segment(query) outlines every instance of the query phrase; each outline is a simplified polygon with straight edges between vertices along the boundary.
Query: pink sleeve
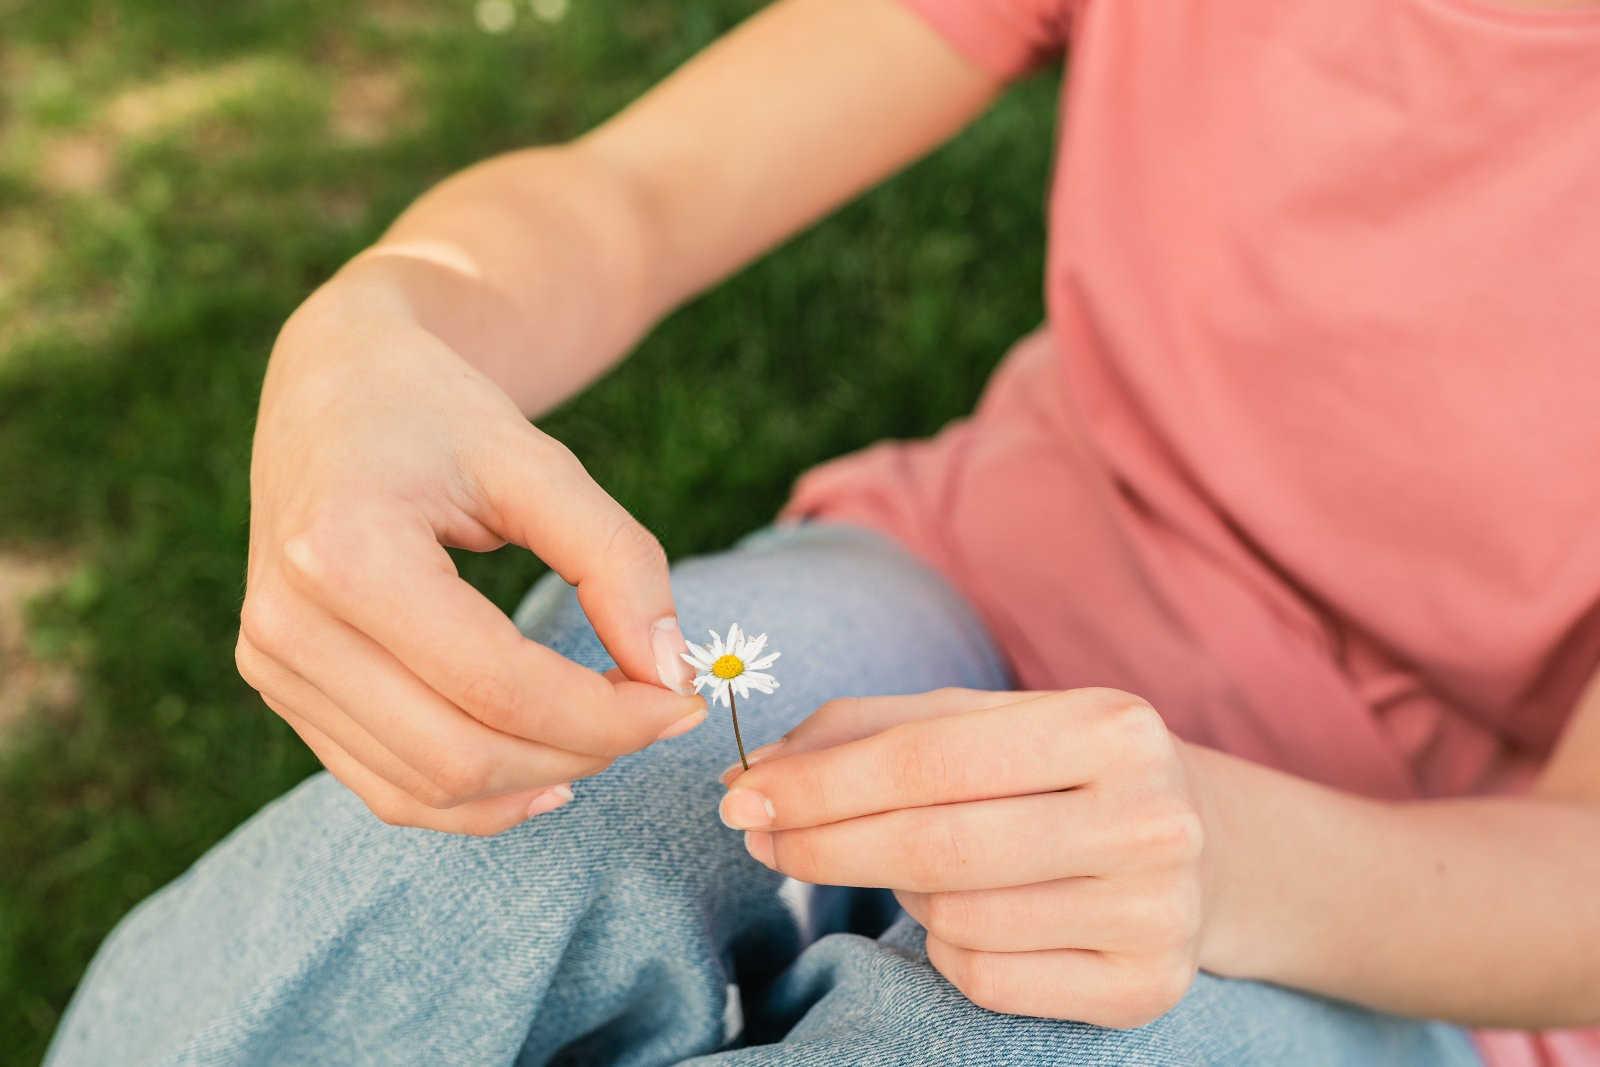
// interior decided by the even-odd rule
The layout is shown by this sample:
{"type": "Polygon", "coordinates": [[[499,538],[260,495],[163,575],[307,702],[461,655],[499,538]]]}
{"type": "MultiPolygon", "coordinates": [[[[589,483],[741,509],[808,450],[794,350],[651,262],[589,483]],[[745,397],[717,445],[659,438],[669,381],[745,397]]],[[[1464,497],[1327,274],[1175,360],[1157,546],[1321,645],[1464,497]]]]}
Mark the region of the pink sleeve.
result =
{"type": "Polygon", "coordinates": [[[1010,80],[1063,51],[1068,34],[1070,9],[1076,6],[1075,0],[902,0],[946,38],[961,53],[991,73],[1010,80]]]}

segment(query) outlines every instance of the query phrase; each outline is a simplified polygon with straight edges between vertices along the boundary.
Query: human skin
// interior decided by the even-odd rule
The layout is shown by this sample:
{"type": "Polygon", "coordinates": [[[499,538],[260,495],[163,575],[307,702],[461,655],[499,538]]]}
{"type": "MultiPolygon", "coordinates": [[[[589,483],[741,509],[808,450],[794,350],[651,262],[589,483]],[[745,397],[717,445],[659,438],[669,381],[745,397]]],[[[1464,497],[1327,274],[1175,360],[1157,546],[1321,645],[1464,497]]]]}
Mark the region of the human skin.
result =
{"type": "Polygon", "coordinates": [[[1181,741],[1167,731],[1157,710],[1133,695],[1100,688],[1041,694],[962,691],[831,702],[777,743],[751,754],[752,769],[728,768],[722,818],[746,833],[750,855],[774,869],[812,883],[889,887],[928,931],[929,960],[975,1002],[997,1011],[1072,1019],[1117,1027],[1143,1025],[1177,1004],[1197,971],[1264,980],[1403,1014],[1499,1028],[1600,1025],[1600,772],[1600,680],[1597,676],[1534,788],[1526,796],[1385,803],[1344,793],[1181,741]]]}
{"type": "MultiPolygon", "coordinates": [[[[279,334],[264,386],[253,457],[249,572],[237,651],[240,670],[342,781],[387,822],[490,835],[567,801],[567,783],[704,718],[699,698],[684,695],[666,561],[655,539],[589,479],[575,456],[525,422],[593,381],[669,310],[966,125],[1001,89],[893,0],[782,0],[727,37],[613,120],[571,145],[510,153],[466,170],[425,195],[381,239],[308,299],[279,334]],[[543,651],[457,577],[443,546],[485,550],[509,541],[529,548],[574,584],[618,670],[597,676],[543,651]]],[[[995,695],[943,694],[827,706],[737,784],[773,802],[776,821],[752,838],[753,854],[815,880],[891,886],[929,927],[932,962],[980,1003],[999,1009],[1132,1026],[1174,1003],[1199,967],[1343,997],[1382,1010],[1512,1026],[1600,1023],[1600,896],[1600,700],[1591,691],[1531,796],[1390,804],[1350,796],[1175,740],[1142,701],[1106,691],[1019,696],[983,737],[939,742],[942,721],[983,715],[995,695]],[[960,836],[965,807],[1031,799],[978,844],[960,836]],[[872,819],[904,814],[925,831],[873,848],[872,819]],[[827,770],[823,752],[876,754],[847,774],[827,770]],[[949,868],[968,879],[955,888],[930,877],[949,868]],[[967,799],[931,801],[954,782],[967,799]]]]}
{"type": "Polygon", "coordinates": [[[308,299],[282,329],[269,362],[254,441],[248,575],[236,656],[240,671],[337,776],[386,822],[489,835],[571,798],[565,784],[704,717],[703,701],[689,693],[665,558],[655,538],[591,480],[571,452],[527,423],[613,365],[650,325],[680,303],[850,196],[951,136],[999,91],[894,0],[789,0],[759,15],[611,121],[572,145],[511,153],[466,170],[420,198],[384,236],[308,299]],[[457,576],[444,545],[486,551],[509,541],[528,548],[579,588],[580,601],[619,670],[601,678],[535,645],[457,576]]]}

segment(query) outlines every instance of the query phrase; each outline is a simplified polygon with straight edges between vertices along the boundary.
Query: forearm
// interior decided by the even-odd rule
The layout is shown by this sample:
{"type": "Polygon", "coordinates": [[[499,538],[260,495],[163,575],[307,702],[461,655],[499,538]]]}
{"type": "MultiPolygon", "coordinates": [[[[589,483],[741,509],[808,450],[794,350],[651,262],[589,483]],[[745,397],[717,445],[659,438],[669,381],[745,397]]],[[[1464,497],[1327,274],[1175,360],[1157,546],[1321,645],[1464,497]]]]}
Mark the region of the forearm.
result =
{"type": "Polygon", "coordinates": [[[625,182],[582,144],[522,151],[486,161],[449,179],[415,202],[374,246],[352,260],[308,302],[307,315],[329,306],[345,316],[357,307],[371,307],[424,328],[501,386],[527,414],[538,415],[574,393],[617,361],[665,309],[646,279],[650,240],[625,182]]]}
{"type": "Polygon", "coordinates": [[[1211,751],[1190,747],[1186,755],[1209,822],[1211,913],[1200,965],[1223,975],[1267,980],[1405,1015],[1444,1018],[1471,1025],[1522,1027],[1581,1026],[1600,1022],[1600,920],[1600,807],[1581,800],[1528,797],[1385,803],[1354,797],[1211,751]]]}
{"type": "Polygon", "coordinates": [[[411,207],[373,249],[356,258],[318,297],[319,302],[365,302],[415,320],[502,386],[528,414],[536,415],[574,392],[615,362],[657,319],[865,188],[947,139],[983,109],[1001,86],[966,60],[897,0],[779,0],[724,37],[624,111],[570,146],[514,152],[469,169],[441,184],[411,207]]]}

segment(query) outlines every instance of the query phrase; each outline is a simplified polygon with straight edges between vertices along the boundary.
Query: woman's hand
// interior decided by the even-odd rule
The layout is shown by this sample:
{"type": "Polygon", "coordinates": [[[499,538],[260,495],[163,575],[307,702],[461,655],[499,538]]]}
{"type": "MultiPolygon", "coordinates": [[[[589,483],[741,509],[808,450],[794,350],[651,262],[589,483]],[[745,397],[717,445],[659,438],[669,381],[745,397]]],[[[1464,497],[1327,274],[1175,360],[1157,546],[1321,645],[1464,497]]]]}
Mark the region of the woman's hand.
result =
{"type": "Polygon", "coordinates": [[[561,783],[696,722],[704,703],[669,691],[685,679],[665,560],[653,537],[598,488],[568,451],[524,422],[523,414],[548,410],[597,377],[675,306],[955,133],[997,96],[1001,84],[895,0],[786,0],[769,6],[615,118],[570,145],[510,151],[450,177],[411,205],[368,256],[359,257],[294,315],[276,345],[263,394],[252,471],[251,555],[238,658],[241,671],[337,774],[387,821],[489,834],[563,801],[561,783]],[[621,674],[602,679],[521,638],[509,621],[457,578],[442,545],[486,550],[506,540],[530,548],[572,583],[621,674]]]}
{"type": "Polygon", "coordinates": [[[777,745],[761,751],[751,771],[734,777],[721,809],[725,823],[746,831],[747,849],[761,863],[806,882],[892,888],[905,909],[927,928],[928,958],[965,996],[995,1011],[1131,1028],[1152,1021],[1177,1003],[1194,980],[1204,913],[1203,822],[1188,780],[1183,749],[1148,703],[1106,688],[1039,694],[944,690],[924,695],[831,701],[777,745]]]}
{"type": "Polygon", "coordinates": [[[278,339],[264,387],[253,455],[249,568],[236,657],[240,671],[337,776],[387,822],[469,833],[496,833],[571,797],[564,783],[604,768],[612,758],[691,727],[704,717],[704,702],[688,693],[665,557],[655,539],[593,481],[569,450],[531,426],[503,391],[420,325],[381,286],[338,278],[295,314],[278,339]],[[509,619],[458,577],[444,546],[484,551],[509,541],[528,547],[578,588],[580,601],[621,671],[604,678],[521,636],[509,619]]]}

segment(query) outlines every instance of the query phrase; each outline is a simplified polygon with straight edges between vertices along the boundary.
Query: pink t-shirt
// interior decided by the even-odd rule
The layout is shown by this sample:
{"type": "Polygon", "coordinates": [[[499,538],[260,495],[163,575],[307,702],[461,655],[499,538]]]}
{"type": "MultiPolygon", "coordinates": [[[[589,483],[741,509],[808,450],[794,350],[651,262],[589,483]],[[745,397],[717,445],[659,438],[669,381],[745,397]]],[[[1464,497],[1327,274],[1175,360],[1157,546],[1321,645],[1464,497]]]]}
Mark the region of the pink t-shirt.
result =
{"type": "MultiPolygon", "coordinates": [[[[862,523],[890,533],[944,572],[978,606],[1026,687],[1121,686],[1150,698],[1182,736],[1346,788],[1389,798],[1513,790],[1545,759],[1600,658],[1600,10],[1519,10],[1466,0],[907,0],[966,55],[997,74],[1013,77],[1071,46],[1050,219],[1047,326],[1018,345],[997,373],[976,413],[928,442],[882,444],[809,473],[789,512],[862,523]]],[[[1598,1035],[1492,1033],[1479,1042],[1494,1065],[1600,1063],[1598,1035]]]]}

